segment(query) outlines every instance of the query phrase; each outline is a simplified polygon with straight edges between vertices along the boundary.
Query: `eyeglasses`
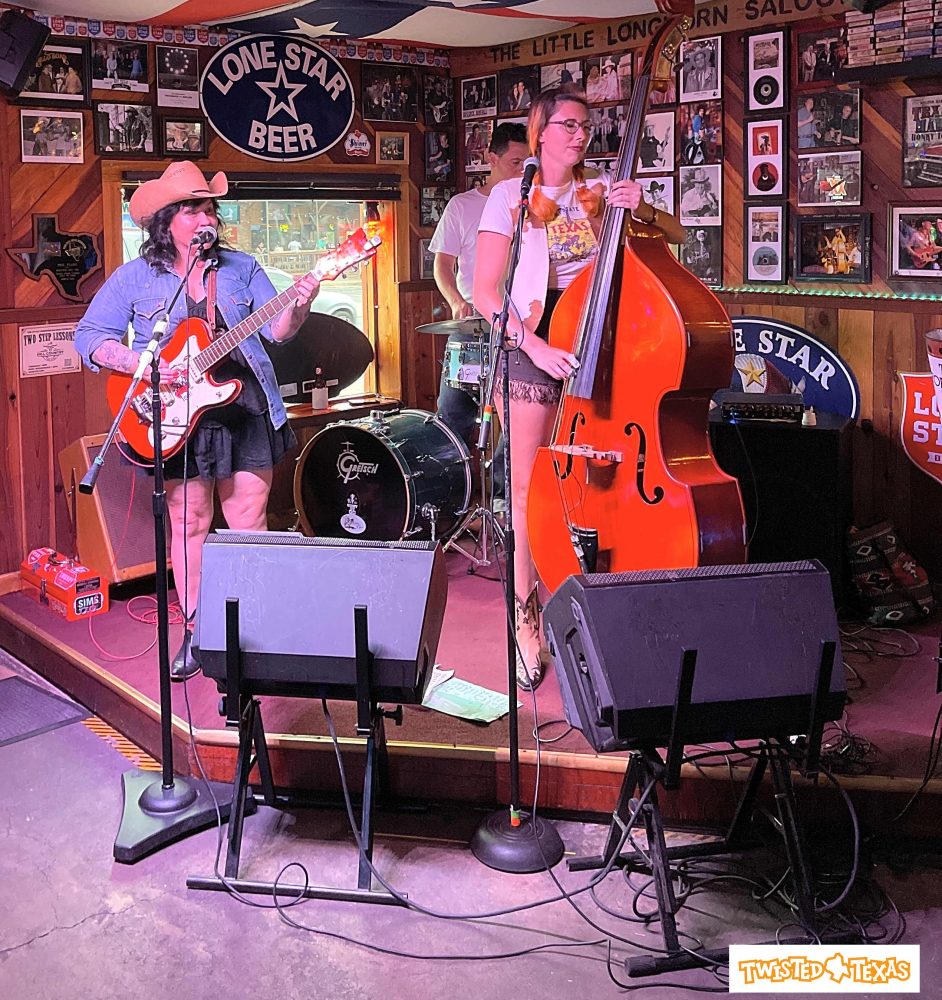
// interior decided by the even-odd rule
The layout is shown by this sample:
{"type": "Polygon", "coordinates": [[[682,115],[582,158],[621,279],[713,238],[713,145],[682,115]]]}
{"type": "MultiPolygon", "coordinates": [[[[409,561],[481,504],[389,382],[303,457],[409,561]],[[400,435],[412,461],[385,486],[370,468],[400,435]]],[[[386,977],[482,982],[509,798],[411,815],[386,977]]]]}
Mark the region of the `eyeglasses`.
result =
{"type": "Polygon", "coordinates": [[[568,134],[573,135],[580,129],[588,136],[591,135],[595,127],[590,121],[585,121],[579,122],[573,119],[550,121],[546,124],[556,124],[564,127],[568,134]]]}

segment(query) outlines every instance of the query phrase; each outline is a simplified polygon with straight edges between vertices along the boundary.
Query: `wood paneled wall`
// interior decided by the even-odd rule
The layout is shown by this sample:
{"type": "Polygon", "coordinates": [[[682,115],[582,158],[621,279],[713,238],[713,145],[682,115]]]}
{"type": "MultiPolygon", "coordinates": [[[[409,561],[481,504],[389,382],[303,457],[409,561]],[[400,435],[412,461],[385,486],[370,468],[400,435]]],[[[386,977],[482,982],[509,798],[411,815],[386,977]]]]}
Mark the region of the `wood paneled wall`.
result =
{"type": "MultiPolygon", "coordinates": [[[[103,403],[103,379],[86,373],[33,379],[19,379],[17,327],[21,324],[78,320],[83,308],[61,298],[48,280],[27,280],[5,253],[5,248],[30,244],[33,213],[58,213],[62,229],[99,234],[108,271],[118,264],[119,240],[114,212],[103,207],[102,192],[114,198],[115,179],[123,170],[162,169],[162,161],[99,161],[93,150],[90,112],[86,112],[85,164],[62,167],[19,163],[19,108],[0,99],[0,390],[0,520],[0,573],[14,571],[28,548],[48,544],[70,547],[64,490],[57,469],[57,451],[79,436],[104,430],[109,420],[103,403]]],[[[909,463],[898,444],[899,400],[895,371],[927,369],[921,337],[926,329],[942,325],[942,305],[932,303],[738,293],[724,297],[731,314],[763,314],[803,326],[839,350],[858,376],[863,400],[862,422],[855,439],[855,519],[862,524],[884,517],[892,518],[918,558],[934,573],[942,575],[942,543],[935,511],[942,500],[940,486],[909,463]]],[[[445,317],[442,301],[431,281],[418,281],[418,240],[432,232],[418,225],[419,190],[423,183],[424,126],[395,124],[392,128],[412,134],[412,154],[397,220],[397,244],[382,267],[399,294],[377,300],[382,391],[399,393],[408,405],[434,410],[445,338],[416,333],[418,325],[445,317]]],[[[942,91],[941,79],[864,86],[864,210],[873,213],[874,288],[913,291],[921,286],[885,283],[886,202],[920,200],[931,192],[904,191],[900,186],[902,101],[905,94],[942,91]]],[[[724,38],[725,184],[725,283],[733,287],[742,281],[742,36],[738,31],[724,38]]],[[[259,171],[259,161],[240,156],[220,140],[213,140],[204,170],[259,171]]],[[[318,170],[389,170],[351,161],[336,149],[316,163],[318,170]]],[[[373,135],[374,125],[356,117],[354,125],[373,135]]],[[[95,276],[82,289],[91,295],[102,278],[95,276]]],[[[359,79],[358,64],[347,64],[355,85],[359,79]]],[[[794,120],[790,124],[790,147],[795,158],[794,120]]],[[[310,165],[286,168],[304,172],[310,165]]]]}

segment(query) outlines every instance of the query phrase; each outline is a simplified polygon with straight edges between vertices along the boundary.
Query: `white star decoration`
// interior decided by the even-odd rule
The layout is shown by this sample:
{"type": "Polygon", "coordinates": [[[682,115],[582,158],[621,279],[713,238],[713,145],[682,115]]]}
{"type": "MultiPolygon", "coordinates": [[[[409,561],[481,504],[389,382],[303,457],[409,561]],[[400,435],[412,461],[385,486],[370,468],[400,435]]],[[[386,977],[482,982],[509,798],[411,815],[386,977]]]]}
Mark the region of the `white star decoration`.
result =
{"type": "Polygon", "coordinates": [[[295,121],[299,121],[299,117],[294,105],[294,100],[297,95],[306,88],[308,84],[292,84],[287,82],[284,65],[280,63],[277,69],[274,81],[267,83],[255,81],[260,88],[269,96],[270,100],[266,121],[270,121],[279,110],[285,110],[295,121]],[[287,97],[282,99],[279,95],[283,91],[288,91],[287,97]]]}
{"type": "Polygon", "coordinates": [[[298,32],[313,38],[329,36],[344,36],[345,32],[335,32],[334,30],[338,22],[337,21],[316,25],[307,22],[299,18],[294,18],[298,32]]]}

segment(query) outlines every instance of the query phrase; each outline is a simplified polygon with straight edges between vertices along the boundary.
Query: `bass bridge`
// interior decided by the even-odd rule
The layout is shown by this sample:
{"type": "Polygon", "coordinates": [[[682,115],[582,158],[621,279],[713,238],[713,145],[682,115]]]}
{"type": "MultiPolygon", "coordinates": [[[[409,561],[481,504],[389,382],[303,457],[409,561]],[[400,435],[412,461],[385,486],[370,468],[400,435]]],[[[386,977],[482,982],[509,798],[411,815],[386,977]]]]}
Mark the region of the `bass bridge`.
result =
{"type": "Polygon", "coordinates": [[[552,452],[573,457],[578,457],[596,461],[617,464],[623,462],[623,453],[615,450],[599,450],[587,444],[558,444],[552,446],[552,452]]]}

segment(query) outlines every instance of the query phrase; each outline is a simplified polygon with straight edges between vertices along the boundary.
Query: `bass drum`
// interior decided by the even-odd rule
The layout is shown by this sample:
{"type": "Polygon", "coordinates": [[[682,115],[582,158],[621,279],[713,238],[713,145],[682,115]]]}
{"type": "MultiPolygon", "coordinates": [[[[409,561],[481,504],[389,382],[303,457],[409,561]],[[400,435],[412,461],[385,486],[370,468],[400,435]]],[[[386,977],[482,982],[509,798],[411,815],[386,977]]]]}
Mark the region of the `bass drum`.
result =
{"type": "Polygon", "coordinates": [[[471,490],[470,456],[464,442],[431,412],[407,410],[396,413],[375,411],[367,419],[330,424],[313,437],[304,448],[298,460],[294,480],[294,496],[302,530],[310,536],[380,540],[437,540],[448,535],[468,508],[471,490]]]}

